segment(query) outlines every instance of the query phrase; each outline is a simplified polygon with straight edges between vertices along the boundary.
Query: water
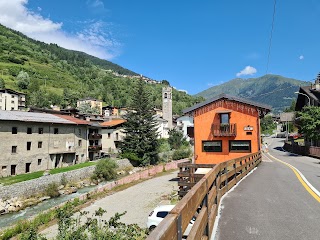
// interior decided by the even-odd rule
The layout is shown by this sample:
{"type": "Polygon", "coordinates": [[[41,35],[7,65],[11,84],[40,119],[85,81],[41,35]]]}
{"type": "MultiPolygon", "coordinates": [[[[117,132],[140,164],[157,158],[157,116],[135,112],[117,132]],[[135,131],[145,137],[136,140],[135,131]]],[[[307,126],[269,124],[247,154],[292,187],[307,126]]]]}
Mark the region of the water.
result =
{"type": "Polygon", "coordinates": [[[78,197],[83,194],[89,192],[93,190],[99,186],[105,184],[105,182],[102,182],[98,185],[86,187],[80,189],[75,193],[67,195],[63,195],[57,198],[55,198],[49,199],[38,204],[34,206],[29,207],[18,212],[15,212],[3,215],[0,215],[0,229],[12,225],[17,221],[27,219],[55,206],[56,206],[71,199],[78,197]]]}

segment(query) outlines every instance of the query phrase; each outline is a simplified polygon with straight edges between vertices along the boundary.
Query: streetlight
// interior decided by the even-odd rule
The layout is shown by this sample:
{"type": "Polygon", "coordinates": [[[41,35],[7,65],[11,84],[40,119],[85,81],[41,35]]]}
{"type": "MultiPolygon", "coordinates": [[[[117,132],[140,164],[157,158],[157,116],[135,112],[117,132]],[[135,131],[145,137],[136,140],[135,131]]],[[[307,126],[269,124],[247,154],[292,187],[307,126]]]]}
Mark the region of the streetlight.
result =
{"type": "Polygon", "coordinates": [[[298,92],[294,92],[295,94],[299,94],[303,95],[307,97],[309,102],[308,106],[311,106],[311,102],[310,98],[307,94],[301,93],[297,91],[298,92]]]}

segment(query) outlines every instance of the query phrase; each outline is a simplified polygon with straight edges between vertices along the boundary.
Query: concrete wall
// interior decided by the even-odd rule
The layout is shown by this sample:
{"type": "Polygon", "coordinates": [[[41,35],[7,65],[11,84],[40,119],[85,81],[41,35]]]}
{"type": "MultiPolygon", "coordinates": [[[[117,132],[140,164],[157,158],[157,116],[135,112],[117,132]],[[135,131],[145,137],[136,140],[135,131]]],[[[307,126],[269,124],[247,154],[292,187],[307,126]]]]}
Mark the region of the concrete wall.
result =
{"type": "Polygon", "coordinates": [[[45,190],[49,183],[53,182],[59,184],[61,183],[61,178],[64,176],[65,179],[70,182],[75,182],[80,181],[83,179],[89,178],[94,172],[95,166],[91,166],[89,167],[83,168],[63,173],[56,174],[52,175],[43,176],[39,178],[23,182],[22,182],[7,186],[0,186],[0,199],[9,199],[14,197],[23,198],[27,198],[33,195],[39,194],[45,190]]]}
{"type": "Polygon", "coordinates": [[[116,148],[115,141],[122,141],[125,136],[125,134],[123,132],[123,128],[104,128],[101,130],[102,138],[102,151],[110,153],[118,153],[118,149],[116,148]],[[118,140],[117,138],[118,135],[118,140]]]}
{"type": "Polygon", "coordinates": [[[42,170],[71,165],[75,164],[76,157],[78,159],[77,163],[83,162],[88,158],[87,127],[83,126],[61,124],[39,123],[12,121],[0,121],[0,139],[2,140],[0,146],[0,176],[7,176],[11,175],[11,168],[15,166],[15,174],[22,174],[27,172],[26,165],[30,164],[30,172],[38,171],[42,170]],[[17,127],[17,134],[12,134],[12,128],[17,127]],[[16,152],[11,152],[14,145],[16,148],[16,152]],[[55,129],[58,129],[58,134],[54,134],[55,129]],[[32,132],[28,135],[28,127],[32,132]],[[39,129],[42,129],[43,133],[39,133],[39,129]],[[29,144],[30,150],[26,149],[29,144]]]}

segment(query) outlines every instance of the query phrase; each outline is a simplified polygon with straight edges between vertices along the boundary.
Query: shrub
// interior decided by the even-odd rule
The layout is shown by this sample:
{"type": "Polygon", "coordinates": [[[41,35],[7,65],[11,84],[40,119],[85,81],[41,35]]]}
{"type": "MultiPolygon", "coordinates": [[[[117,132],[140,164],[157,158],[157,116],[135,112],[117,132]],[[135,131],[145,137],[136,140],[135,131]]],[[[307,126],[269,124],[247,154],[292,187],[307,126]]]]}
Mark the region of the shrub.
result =
{"type": "Polygon", "coordinates": [[[191,154],[191,150],[189,149],[179,149],[175,151],[174,152],[172,158],[173,160],[177,160],[185,158],[188,158],[191,154]]]}
{"type": "Polygon", "coordinates": [[[60,195],[58,191],[58,185],[55,183],[50,183],[46,188],[44,192],[45,194],[46,195],[52,197],[58,197],[60,195]]]}
{"type": "Polygon", "coordinates": [[[116,171],[117,165],[115,162],[109,159],[101,159],[97,164],[94,173],[98,178],[103,178],[106,180],[108,180],[115,179],[117,175],[116,171]]]}

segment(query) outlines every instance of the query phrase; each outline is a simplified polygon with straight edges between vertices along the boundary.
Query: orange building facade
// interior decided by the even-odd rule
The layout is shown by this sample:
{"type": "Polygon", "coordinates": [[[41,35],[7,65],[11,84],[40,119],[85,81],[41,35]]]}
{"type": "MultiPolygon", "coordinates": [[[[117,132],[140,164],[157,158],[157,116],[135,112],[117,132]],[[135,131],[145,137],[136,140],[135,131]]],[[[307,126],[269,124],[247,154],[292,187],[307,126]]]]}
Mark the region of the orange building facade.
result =
{"type": "Polygon", "coordinates": [[[211,99],[184,110],[184,113],[193,115],[194,119],[194,136],[195,164],[214,164],[226,161],[253,153],[259,151],[261,147],[260,134],[260,119],[271,110],[270,106],[264,105],[240,98],[223,94],[218,97],[211,99]]]}

